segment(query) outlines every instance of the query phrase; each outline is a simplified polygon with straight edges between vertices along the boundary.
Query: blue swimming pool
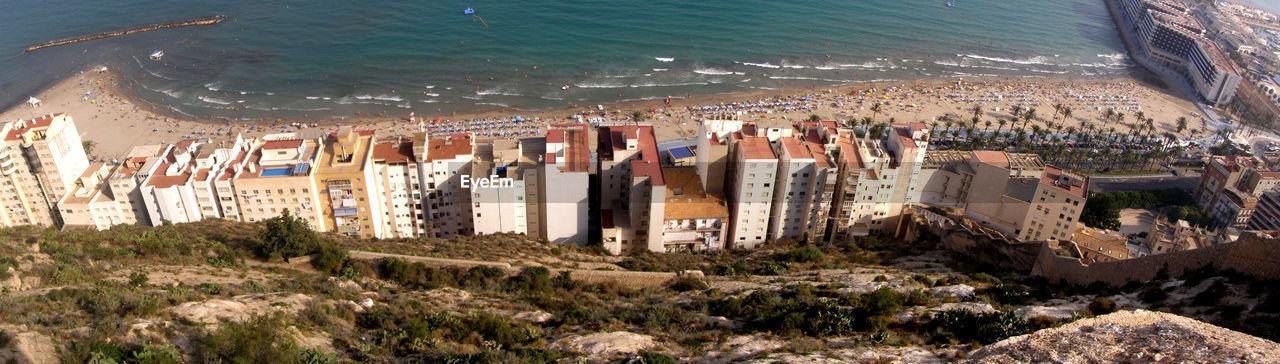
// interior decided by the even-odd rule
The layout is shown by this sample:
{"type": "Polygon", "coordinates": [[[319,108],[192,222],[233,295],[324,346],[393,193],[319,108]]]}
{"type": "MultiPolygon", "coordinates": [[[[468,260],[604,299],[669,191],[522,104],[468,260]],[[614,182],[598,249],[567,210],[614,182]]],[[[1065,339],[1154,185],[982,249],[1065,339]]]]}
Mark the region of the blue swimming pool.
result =
{"type": "Polygon", "coordinates": [[[272,176],[286,176],[290,174],[291,169],[287,167],[283,168],[279,168],[263,169],[261,176],[265,177],[272,176]]]}

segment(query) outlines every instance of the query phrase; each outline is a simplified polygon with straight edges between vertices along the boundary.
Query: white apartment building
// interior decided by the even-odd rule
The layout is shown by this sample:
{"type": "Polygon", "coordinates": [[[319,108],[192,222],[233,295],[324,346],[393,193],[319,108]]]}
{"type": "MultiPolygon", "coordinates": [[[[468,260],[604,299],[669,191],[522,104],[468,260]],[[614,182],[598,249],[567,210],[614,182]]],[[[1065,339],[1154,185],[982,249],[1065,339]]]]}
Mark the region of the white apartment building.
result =
{"type": "Polygon", "coordinates": [[[554,124],[549,126],[544,147],[545,153],[543,168],[543,189],[542,214],[545,218],[545,238],[552,242],[586,244],[588,236],[590,148],[588,144],[589,130],[587,124],[554,124]]]}
{"type": "Polygon", "coordinates": [[[22,120],[5,123],[0,129],[0,135],[4,137],[0,150],[0,204],[0,226],[33,225],[54,225],[59,223],[55,203],[75,186],[76,182],[90,166],[74,122],[69,116],[60,113],[46,115],[30,120],[22,120]]]}
{"type": "Polygon", "coordinates": [[[472,170],[478,183],[468,183],[468,190],[471,195],[473,225],[477,234],[509,233],[528,234],[529,223],[525,171],[530,165],[521,162],[523,154],[520,142],[513,140],[495,140],[476,143],[474,164],[472,170]]]}
{"type": "Polygon", "coordinates": [[[732,224],[729,230],[729,247],[749,249],[757,247],[767,241],[771,207],[778,168],[778,159],[765,137],[746,137],[737,142],[733,158],[734,173],[731,184],[730,195],[730,220],[732,224]]]}
{"type": "Polygon", "coordinates": [[[427,230],[421,215],[422,204],[419,167],[419,163],[413,151],[412,141],[397,141],[376,143],[373,147],[372,159],[377,191],[382,195],[381,200],[384,204],[385,217],[383,221],[382,235],[389,238],[408,238],[420,236],[427,230]]]}
{"type": "Polygon", "coordinates": [[[427,226],[429,237],[449,238],[459,235],[469,235],[474,233],[471,216],[470,194],[462,188],[463,175],[470,175],[473,161],[473,141],[469,135],[454,135],[443,138],[435,138],[429,139],[427,133],[418,133],[414,139],[414,152],[423,162],[419,168],[425,220],[419,222],[427,226]]]}

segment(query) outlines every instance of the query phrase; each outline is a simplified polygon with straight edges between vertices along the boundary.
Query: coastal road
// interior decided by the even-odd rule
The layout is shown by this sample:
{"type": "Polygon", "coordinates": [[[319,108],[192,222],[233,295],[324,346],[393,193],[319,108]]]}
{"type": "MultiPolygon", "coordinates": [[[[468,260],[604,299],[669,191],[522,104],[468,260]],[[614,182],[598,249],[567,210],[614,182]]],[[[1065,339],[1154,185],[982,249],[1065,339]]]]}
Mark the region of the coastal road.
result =
{"type": "Polygon", "coordinates": [[[1177,176],[1169,174],[1153,175],[1117,176],[1090,176],[1089,191],[1102,192],[1134,191],[1160,189],[1175,188],[1187,190],[1193,189],[1199,180],[1200,176],[1177,176]]]}

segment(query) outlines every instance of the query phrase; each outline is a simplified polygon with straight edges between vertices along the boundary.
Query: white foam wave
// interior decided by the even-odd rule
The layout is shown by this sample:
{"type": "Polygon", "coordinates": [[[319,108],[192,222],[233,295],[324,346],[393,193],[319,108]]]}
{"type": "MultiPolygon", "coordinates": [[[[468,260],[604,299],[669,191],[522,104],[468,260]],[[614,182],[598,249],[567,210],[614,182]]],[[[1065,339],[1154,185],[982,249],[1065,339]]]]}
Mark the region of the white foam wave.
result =
{"type": "Polygon", "coordinates": [[[173,98],[181,98],[183,94],[181,91],[173,90],[158,90],[161,92],[173,98]]]}
{"type": "Polygon", "coordinates": [[[666,68],[653,68],[652,70],[655,72],[659,72],[668,71],[668,69],[666,68]]]}
{"type": "Polygon", "coordinates": [[[202,96],[197,96],[197,100],[198,99],[204,102],[222,105],[228,105],[232,104],[232,102],[211,97],[208,97],[200,95],[202,96]]]}
{"type": "Polygon", "coordinates": [[[665,57],[655,57],[655,60],[662,62],[671,62],[675,60],[675,58],[665,57]]]}
{"type": "Polygon", "coordinates": [[[476,91],[476,95],[482,95],[480,96],[491,95],[514,96],[524,96],[517,92],[505,90],[500,88],[497,89],[481,90],[476,91]]]}
{"type": "Polygon", "coordinates": [[[209,90],[210,91],[221,91],[222,81],[215,81],[208,83],[204,84],[205,88],[209,90]]]}
{"type": "Polygon", "coordinates": [[[355,98],[359,100],[375,100],[388,101],[399,102],[404,100],[398,96],[384,95],[379,95],[375,96],[369,95],[356,95],[355,98]]]}
{"type": "Polygon", "coordinates": [[[433,97],[437,97],[441,95],[437,93],[436,93],[426,93],[424,94],[433,97]]]}
{"type": "Polygon", "coordinates": [[[777,69],[782,68],[782,66],[776,65],[769,63],[762,63],[742,62],[735,62],[743,65],[759,67],[766,68],[777,69]]]}
{"type": "Polygon", "coordinates": [[[1048,58],[1043,56],[1038,56],[1022,59],[1016,59],[967,54],[957,54],[958,57],[963,57],[990,61],[995,62],[1023,64],[1030,64],[1051,65],[1054,63],[1047,62],[1048,58]]]}
{"type": "Polygon", "coordinates": [[[740,75],[744,73],[723,70],[712,68],[700,68],[692,70],[695,73],[707,75],[729,75],[736,74],[740,75]]]}

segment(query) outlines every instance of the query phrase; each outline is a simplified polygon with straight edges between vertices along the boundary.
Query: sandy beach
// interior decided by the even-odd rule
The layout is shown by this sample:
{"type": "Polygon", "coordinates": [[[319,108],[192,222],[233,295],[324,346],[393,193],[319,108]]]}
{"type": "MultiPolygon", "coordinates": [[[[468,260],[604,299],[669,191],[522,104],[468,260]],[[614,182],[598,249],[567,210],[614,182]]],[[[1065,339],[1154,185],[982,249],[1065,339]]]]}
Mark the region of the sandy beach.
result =
{"type": "Polygon", "coordinates": [[[1183,136],[1203,127],[1201,113],[1191,102],[1130,79],[1079,81],[1042,78],[956,79],[862,83],[807,89],[756,90],[739,93],[687,97],[673,95],[669,103],[665,100],[647,100],[539,111],[499,110],[470,114],[415,113],[417,123],[408,121],[410,109],[392,117],[348,116],[317,120],[186,120],[162,113],[163,108],[132,100],[126,92],[121,92],[114,74],[95,70],[78,73],[33,96],[43,101],[37,108],[23,104],[0,113],[2,122],[53,113],[66,113],[75,120],[83,139],[94,142],[93,159],[104,160],[120,157],[133,146],[195,138],[213,138],[240,133],[251,136],[300,130],[331,130],[343,124],[376,130],[380,137],[408,136],[425,130],[434,134],[473,133],[479,138],[506,138],[540,135],[547,123],[574,122],[578,118],[599,123],[630,123],[632,111],[645,111],[645,121],[654,124],[660,140],[688,137],[696,130],[695,120],[712,115],[733,115],[744,120],[780,122],[804,119],[815,113],[825,120],[873,117],[878,122],[935,121],[944,116],[963,121],[973,118],[972,106],[982,106],[982,121],[991,121],[995,129],[999,120],[1010,120],[1013,106],[1037,108],[1034,126],[1054,121],[1054,103],[1072,108],[1072,117],[1067,120],[1059,116],[1056,121],[1078,129],[1083,121],[1102,131],[1114,127],[1118,133],[1128,132],[1128,128],[1113,121],[1105,123],[1101,115],[1108,107],[1126,114],[1125,124],[1134,122],[1138,111],[1153,119],[1159,133],[1176,131],[1176,118],[1187,117],[1189,124],[1183,136]],[[877,102],[882,104],[881,112],[873,113],[870,106],[877,102]]]}

